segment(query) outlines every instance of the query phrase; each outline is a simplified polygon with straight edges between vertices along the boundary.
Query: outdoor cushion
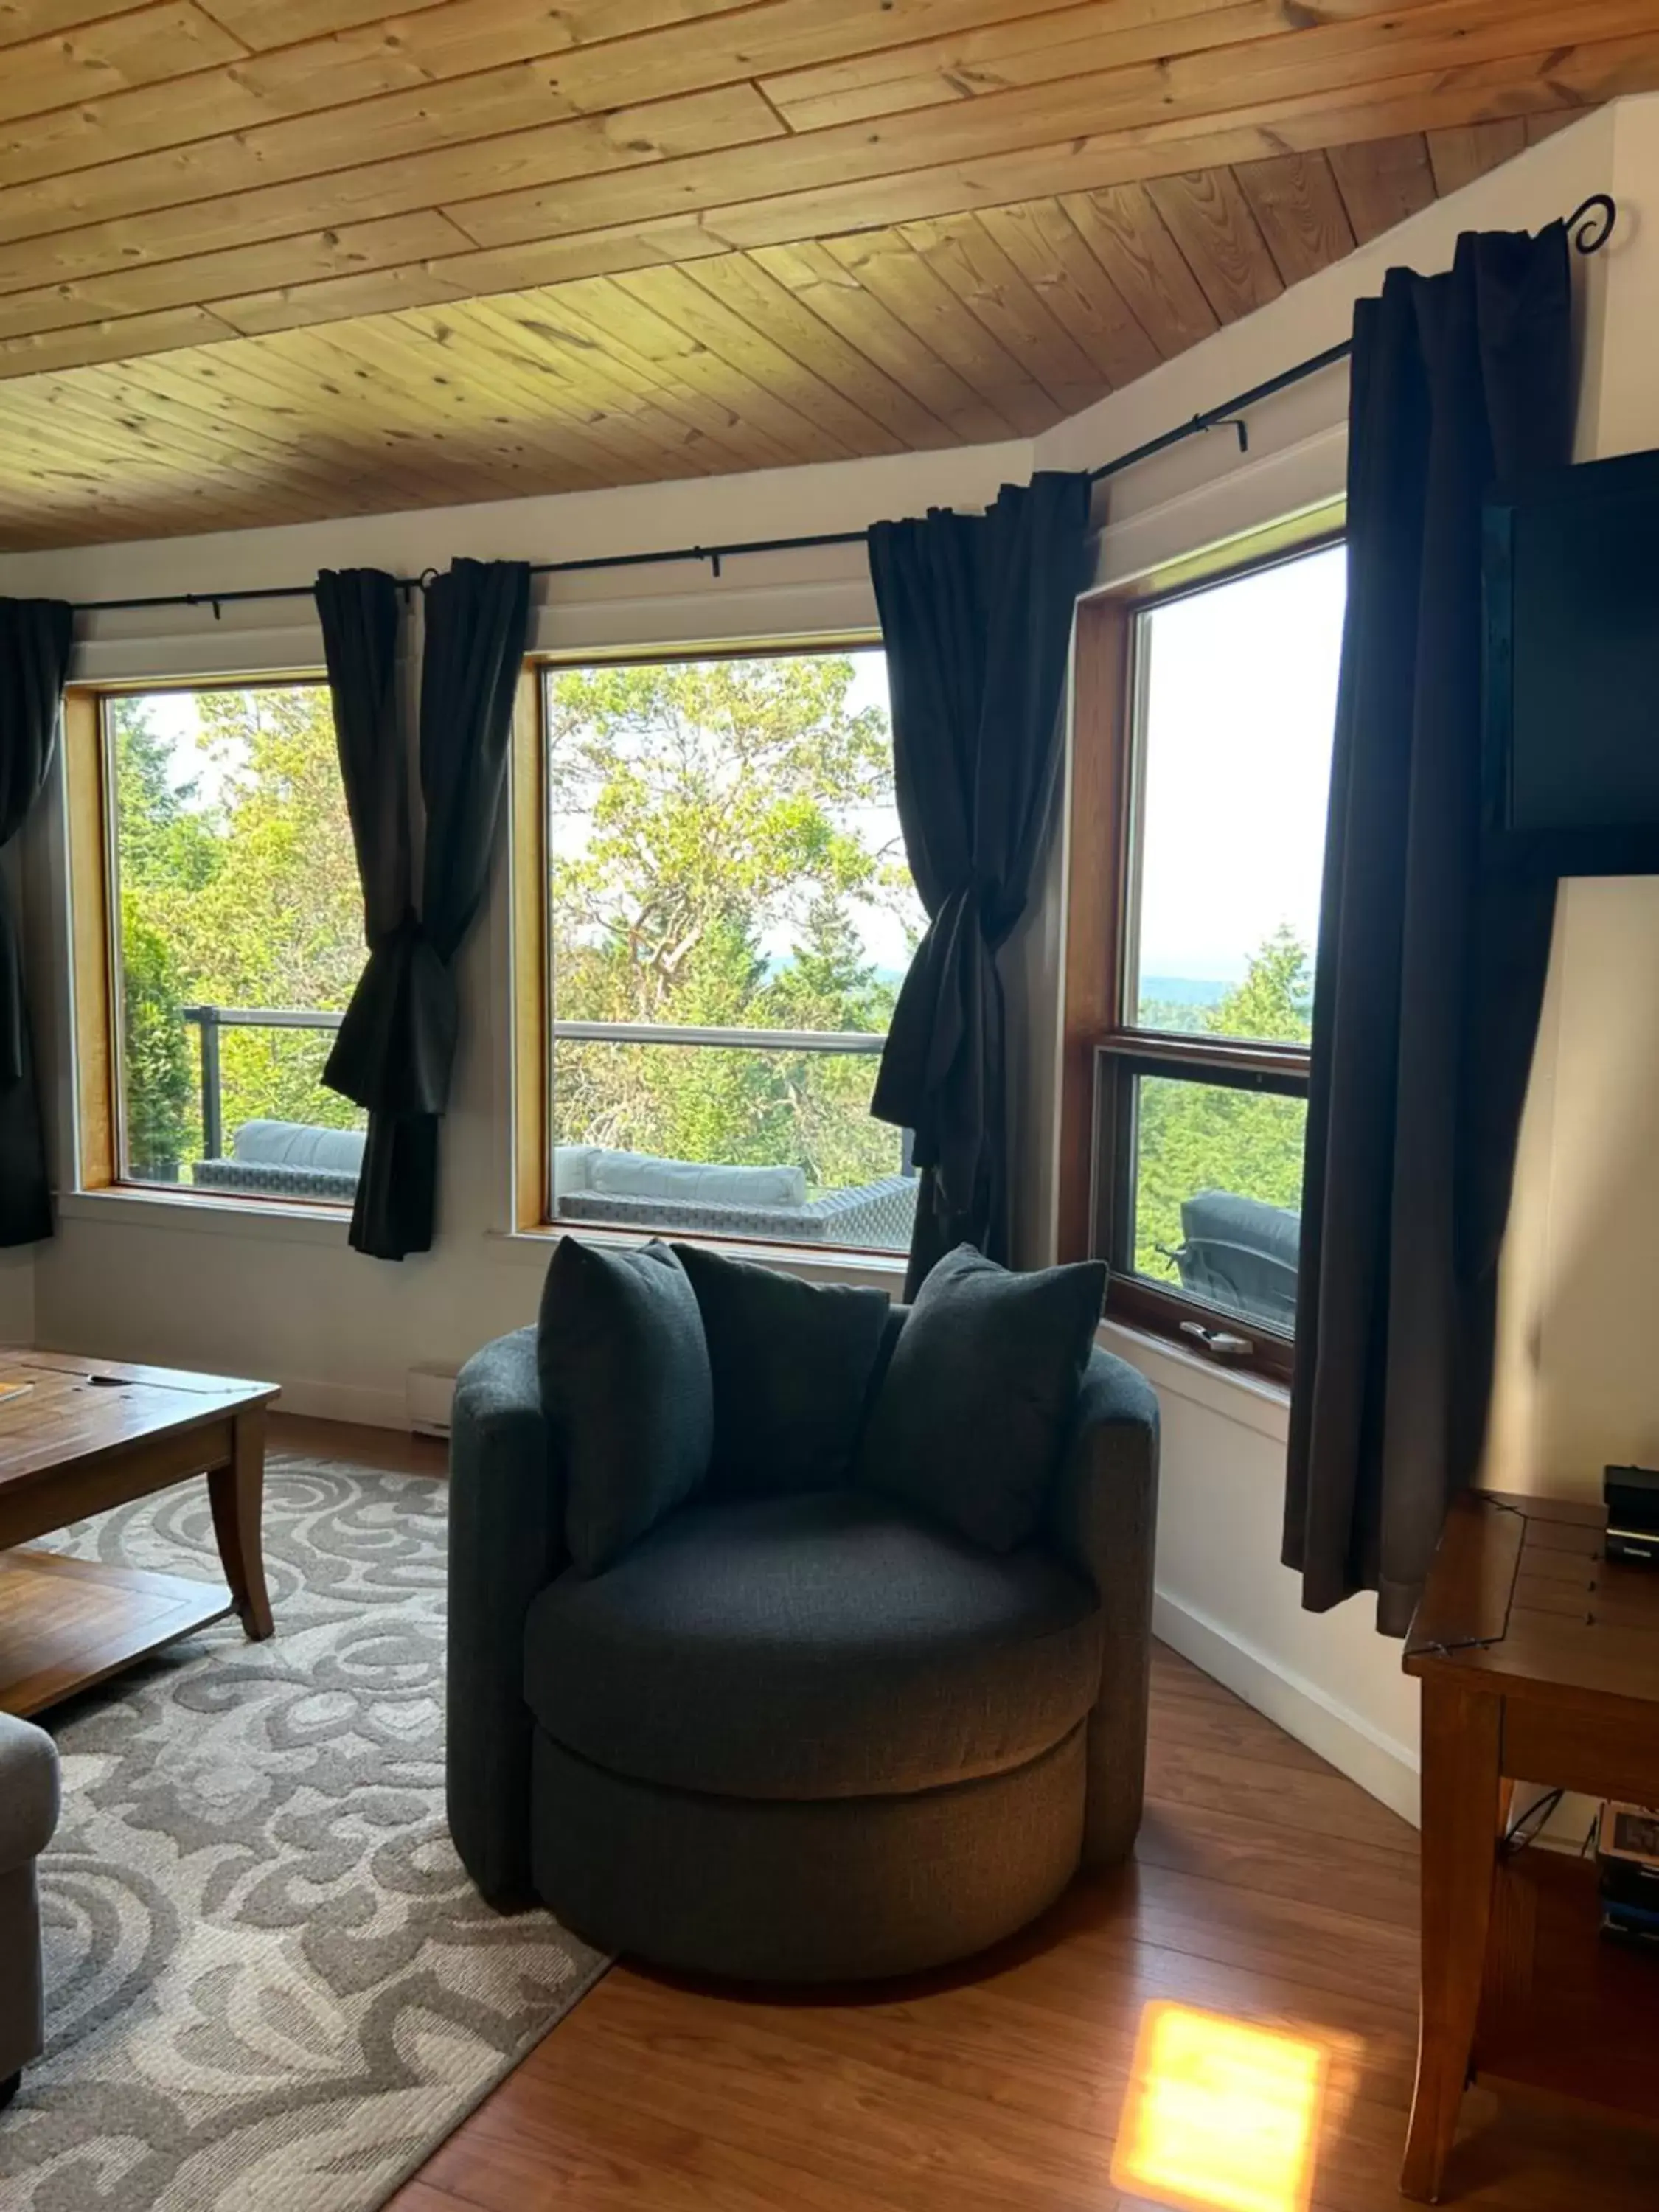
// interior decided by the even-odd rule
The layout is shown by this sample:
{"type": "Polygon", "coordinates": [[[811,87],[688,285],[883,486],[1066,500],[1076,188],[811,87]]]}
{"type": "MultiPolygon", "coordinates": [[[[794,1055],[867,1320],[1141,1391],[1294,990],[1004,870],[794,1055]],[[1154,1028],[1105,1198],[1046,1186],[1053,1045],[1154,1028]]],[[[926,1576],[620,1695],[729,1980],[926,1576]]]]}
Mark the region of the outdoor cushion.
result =
{"type": "Polygon", "coordinates": [[[708,1205],[799,1206],[805,1200],[805,1175],[799,1167],[709,1165],[596,1147],[588,1164],[589,1187],[601,1194],[617,1197],[656,1198],[708,1205]]]}
{"type": "Polygon", "coordinates": [[[708,1489],[712,1496],[753,1496],[846,1485],[890,1304],[879,1289],[811,1284],[769,1267],[735,1261],[697,1245],[673,1245],[697,1297],[708,1343],[714,1390],[714,1446],[708,1489]]]}
{"type": "Polygon", "coordinates": [[[233,1141],[233,1155],[238,1160],[357,1174],[361,1171],[365,1146],[364,1131],[294,1123],[271,1119],[252,1119],[238,1127],[233,1141]]]}
{"type": "Polygon", "coordinates": [[[855,1480],[933,1513],[976,1542],[1006,1552],[1029,1540],[1036,1531],[1074,1413],[1078,1391],[1101,1315],[1106,1273],[1103,1262],[1089,1261],[1028,1273],[1006,1271],[964,1243],[939,1260],[921,1285],[897,1341],[866,1427],[855,1480]]]}
{"type": "Polygon", "coordinates": [[[567,1234],[557,1243],[545,1281],[538,1332],[538,1365],[543,1408],[563,1461],[566,1547],[579,1571],[596,1574],[691,1492],[707,1473],[713,1433],[713,1389],[702,1321],[693,1288],[667,1244],[621,1249],[590,1246],[567,1234]]]}
{"type": "Polygon", "coordinates": [[[997,1557],[882,1498],[848,1489],[689,1507],[671,1515],[616,1565],[592,1579],[566,1572],[532,1603],[525,1633],[525,1696],[544,1731],[568,1750],[617,1773],[703,1794],[804,1799],[923,1790],[1007,1769],[1056,1744],[1091,1706],[1100,1687],[1101,1638],[1095,1593],[1054,1555],[1035,1548],[997,1557]]]}

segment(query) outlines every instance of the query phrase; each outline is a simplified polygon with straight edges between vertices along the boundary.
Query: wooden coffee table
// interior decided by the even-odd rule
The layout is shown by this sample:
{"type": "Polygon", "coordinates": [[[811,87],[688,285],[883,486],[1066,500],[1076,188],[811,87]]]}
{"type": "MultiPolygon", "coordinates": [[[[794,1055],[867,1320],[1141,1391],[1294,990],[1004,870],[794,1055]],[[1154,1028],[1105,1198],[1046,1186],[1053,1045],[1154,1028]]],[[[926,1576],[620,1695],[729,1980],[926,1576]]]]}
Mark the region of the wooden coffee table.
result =
{"type": "Polygon", "coordinates": [[[274,1631],[261,1549],[265,1407],[276,1391],[273,1384],[0,1346],[0,1380],[27,1380],[30,1389],[0,1404],[0,1708],[21,1717],[41,1711],[166,1644],[234,1612],[253,1640],[274,1631]],[[225,1585],[18,1548],[40,1535],[198,1474],[205,1476],[225,1585]]]}

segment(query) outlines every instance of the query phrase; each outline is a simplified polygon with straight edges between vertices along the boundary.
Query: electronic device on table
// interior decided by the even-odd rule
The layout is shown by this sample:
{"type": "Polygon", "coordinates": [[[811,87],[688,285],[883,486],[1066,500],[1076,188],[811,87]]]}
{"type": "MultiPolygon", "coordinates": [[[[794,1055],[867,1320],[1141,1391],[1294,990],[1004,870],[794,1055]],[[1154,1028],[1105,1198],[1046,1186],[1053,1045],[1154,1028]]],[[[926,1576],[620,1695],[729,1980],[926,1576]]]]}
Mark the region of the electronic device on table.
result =
{"type": "Polygon", "coordinates": [[[1607,1466],[1604,1470],[1604,1495],[1607,1510],[1606,1553],[1608,1559],[1635,1565],[1659,1566],[1659,1473],[1632,1466],[1607,1466]]]}
{"type": "Polygon", "coordinates": [[[1602,1805],[1599,1830],[1598,1856],[1603,1934],[1659,1953],[1659,1810],[1610,1800],[1602,1805]]]}

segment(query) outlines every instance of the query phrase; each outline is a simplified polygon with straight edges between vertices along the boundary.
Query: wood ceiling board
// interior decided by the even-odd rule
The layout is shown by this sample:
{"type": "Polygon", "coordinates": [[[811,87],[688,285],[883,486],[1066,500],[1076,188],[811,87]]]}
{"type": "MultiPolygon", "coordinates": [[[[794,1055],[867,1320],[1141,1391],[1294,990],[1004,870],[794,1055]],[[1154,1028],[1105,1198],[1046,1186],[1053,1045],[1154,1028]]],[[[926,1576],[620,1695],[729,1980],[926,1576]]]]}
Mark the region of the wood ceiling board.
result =
{"type": "MultiPolygon", "coordinates": [[[[524,368],[514,416],[502,423],[489,388],[480,377],[453,373],[441,349],[429,346],[415,354],[422,370],[415,380],[406,376],[410,354],[394,320],[375,318],[336,326],[331,334],[338,354],[373,381],[377,399],[395,386],[403,395],[410,424],[433,421],[444,426],[446,436],[471,446],[483,445],[516,468],[535,445],[535,424],[546,423],[556,434],[567,424],[634,481],[647,481],[701,473],[679,451],[680,425],[657,418],[648,408],[632,409],[619,399],[605,404],[564,375],[540,375],[524,368]]],[[[309,334],[295,333],[274,343],[303,356],[309,334]]],[[[488,369],[497,378],[512,375],[504,361],[490,361],[488,369]]]]}
{"type": "Polygon", "coordinates": [[[947,428],[958,442],[989,442],[1008,436],[1008,426],[963,378],[933,350],[914,330],[859,283],[856,276],[817,240],[757,251],[750,258],[879,368],[947,428]]]}
{"type": "Polygon", "coordinates": [[[1160,64],[1172,54],[1288,33],[1295,24],[1279,0],[1198,0],[1182,7],[1149,7],[1144,0],[1095,0],[1095,4],[1068,8],[1016,22],[983,26],[956,36],[760,80],[767,96],[794,131],[808,131],[1145,63],[1160,64]]]}
{"type": "Polygon", "coordinates": [[[787,465],[824,457],[819,431],[789,401],[759,384],[744,370],[722,358],[661,311],[649,298],[635,295],[617,278],[594,284],[593,313],[644,359],[691,384],[714,404],[726,405],[765,440],[764,459],[773,463],[780,454],[787,465]]]}
{"type": "Polygon", "coordinates": [[[534,322],[507,312],[504,303],[478,301],[465,311],[437,310],[399,317],[400,327],[433,338],[428,354],[447,350],[463,415],[469,401],[480,401],[486,416],[504,407],[510,419],[532,425],[555,410],[582,432],[595,431],[624,441],[635,454],[657,453],[659,472],[678,477],[702,475],[732,465],[730,453],[711,443],[699,425],[684,418],[650,382],[629,374],[603,354],[570,344],[551,344],[534,322]]]}
{"type": "Polygon", "coordinates": [[[1270,303],[1285,289],[1243,192],[1231,171],[1219,168],[1158,179],[1148,185],[1148,192],[1218,316],[1224,325],[1270,303]]]}
{"type": "Polygon", "coordinates": [[[732,465],[748,467],[787,466],[798,459],[807,428],[785,416],[787,434],[781,438],[762,422],[772,398],[741,371],[721,361],[609,279],[593,279],[520,295],[525,310],[552,330],[570,330],[578,343],[593,347],[667,395],[666,403],[733,456],[732,465]]]}
{"type": "MultiPolygon", "coordinates": [[[[293,346],[280,341],[214,349],[207,359],[239,386],[252,380],[280,404],[289,401],[337,450],[350,451],[368,471],[419,485],[415,505],[439,504],[442,484],[455,481],[449,425],[434,423],[428,410],[409,392],[405,375],[387,382],[356,356],[331,346],[328,333],[318,333],[293,346]]],[[[520,495],[541,471],[527,467],[522,456],[503,449],[508,441],[471,440],[465,452],[480,495],[520,495]]],[[[542,426],[549,478],[569,469],[571,451],[579,449],[586,465],[578,481],[614,481],[615,462],[595,440],[573,441],[556,422],[542,426]]]]}
{"type": "Polygon", "coordinates": [[[96,20],[134,12],[152,3],[152,0],[0,0],[0,49],[34,41],[96,20]]]}
{"type": "Polygon", "coordinates": [[[1354,248],[1356,241],[1346,211],[1326,156],[1291,155],[1265,162],[1239,165],[1235,173],[1285,284],[1291,285],[1326,267],[1354,248]]]}
{"type": "Polygon", "coordinates": [[[1528,143],[1528,125],[1519,118],[1428,133],[1428,149],[1437,195],[1444,198],[1524,150],[1528,143]]]}
{"type": "Polygon", "coordinates": [[[230,290],[234,277],[256,283],[263,270],[270,282],[282,271],[319,277],[368,266],[401,264],[440,255],[458,236],[448,220],[435,210],[422,210],[377,221],[319,230],[265,245],[146,267],[119,268],[44,289],[0,294],[0,338],[63,329],[121,316],[185,306],[205,294],[210,300],[230,290]]]}
{"type": "Polygon", "coordinates": [[[246,48],[189,0],[162,0],[161,4],[88,22],[70,31],[9,46],[0,75],[0,118],[25,115],[179,76],[216,63],[231,63],[246,57],[246,48]]]}
{"type": "Polygon", "coordinates": [[[1019,269],[1054,318],[1087,353],[1099,375],[1112,387],[1129,383],[1159,365],[1160,355],[1128,307],[1121,291],[1096,258],[1058,200],[1046,199],[1023,205],[982,210],[976,219],[1019,269]]]}
{"type": "MultiPolygon", "coordinates": [[[[373,0],[203,0],[204,8],[252,50],[257,51],[350,28],[380,20],[386,11],[373,0]]],[[[440,0],[404,0],[400,14],[406,16],[441,3],[440,0]]]]}
{"type": "MultiPolygon", "coordinates": [[[[1383,111],[1323,108],[1304,102],[1278,107],[1270,121],[1215,136],[1185,126],[1157,126],[1124,139],[1083,142],[914,177],[729,208],[686,220],[678,234],[633,222],[592,234],[480,256],[447,256],[422,273],[415,289],[422,299],[647,264],[654,258],[821,234],[826,227],[878,221],[877,203],[908,217],[1027,196],[1058,169],[1079,186],[1163,172],[1196,158],[1208,162],[1261,157],[1304,140],[1310,146],[1408,120],[1438,125],[1468,117],[1471,108],[1514,106],[1519,112],[1542,100],[1567,96],[1562,82],[1545,85],[1530,79],[1493,92],[1486,82],[1411,82],[1410,94],[1383,111]]],[[[1571,73],[1601,91],[1612,76],[1617,90],[1659,76],[1659,59],[1651,46],[1626,44],[1574,52],[1572,73],[1551,56],[1561,78],[1571,73]]],[[[351,285],[349,307],[332,301],[330,279],[317,279],[323,290],[299,298],[292,281],[271,288],[280,297],[255,299],[252,327],[279,326],[365,306],[360,284],[351,285]]],[[[71,319],[103,320],[105,309],[66,306],[55,292],[54,326],[65,328],[71,319]]],[[[193,279],[156,271],[160,289],[182,289],[193,279]]],[[[234,258],[214,260],[212,269],[234,269],[234,258]]]]}
{"type": "Polygon", "coordinates": [[[1432,203],[1436,197],[1436,183],[1425,137],[1419,133],[1359,145],[1334,148],[1328,157],[1358,240],[1365,244],[1432,203]]]}
{"type": "MultiPolygon", "coordinates": [[[[520,187],[580,179],[598,186],[619,168],[679,160],[707,148],[731,150],[784,135],[784,126],[754,87],[741,84],[599,118],[568,118],[339,169],[321,179],[310,175],[240,191],[203,185],[208,196],[160,209],[12,240],[0,255],[0,292],[45,276],[60,283],[103,271],[279,240],[325,220],[333,226],[461,204],[509,179],[520,187]]],[[[406,113],[399,104],[400,125],[419,143],[418,110],[406,113]]],[[[462,243],[479,243],[469,227],[461,227],[462,243]]]]}
{"type": "Polygon", "coordinates": [[[903,227],[902,235],[1063,414],[1079,412],[1104,395],[1109,384],[1066,328],[1057,319],[975,214],[903,227]]]}
{"type": "Polygon", "coordinates": [[[785,349],[799,362],[824,376],[843,397],[890,433],[901,450],[922,450],[956,443],[950,428],[880,368],[750,256],[728,255],[686,264],[686,277],[785,349]]]}
{"type": "MultiPolygon", "coordinates": [[[[842,0],[780,0],[689,21],[684,0],[599,0],[599,5],[550,8],[544,0],[451,0],[416,16],[395,16],[152,88],[52,111],[0,130],[0,182],[16,182],[235,133],[249,136],[264,155],[267,172],[291,141],[262,128],[288,118],[311,120],[323,131],[341,131],[340,109],[402,90],[424,91],[435,105],[470,96],[448,81],[539,62],[534,75],[550,104],[547,113],[594,114],[744,81],[757,74],[754,57],[842,51],[848,39],[908,38],[923,14],[940,14],[939,1],[897,0],[893,7],[848,7],[842,0]],[[677,35],[641,39],[638,32],[677,27],[677,35]]],[[[942,11],[963,21],[1037,9],[1039,0],[951,0],[942,11]]],[[[199,146],[198,161],[210,165],[220,151],[210,143],[199,146]]]]}
{"type": "Polygon", "coordinates": [[[661,269],[617,278],[618,288],[680,330],[710,355],[750,377],[757,390],[772,393],[816,434],[821,459],[901,450],[898,440],[824,380],[678,270],[661,269]]]}
{"type": "Polygon", "coordinates": [[[1045,392],[898,232],[872,232],[826,241],[830,253],[952,367],[994,411],[1004,427],[1000,434],[1032,435],[1053,425],[1059,413],[1045,392]]]}
{"type": "Polygon", "coordinates": [[[1086,245],[1107,272],[1161,359],[1171,358],[1218,330],[1218,318],[1143,184],[1134,183],[1063,198],[1060,205],[1086,245]]]}
{"type": "Polygon", "coordinates": [[[418,501],[429,495],[428,481],[421,471],[404,463],[394,439],[366,436],[361,422],[343,428],[338,412],[321,405],[314,387],[306,406],[227,361],[228,348],[204,352],[161,357],[130,366],[118,389],[123,404],[137,411],[153,405],[164,425],[191,419],[215,426],[234,454],[239,447],[261,455],[268,465],[278,464],[283,482],[303,488],[308,511],[342,480],[341,453],[352,456],[346,478],[373,474],[384,497],[418,501]]]}
{"type": "MultiPolygon", "coordinates": [[[[1395,32],[1371,58],[1388,81],[1516,60],[1559,21],[1559,0],[1552,0],[1547,18],[1535,5],[1517,9],[1511,0],[1430,0],[1430,5],[1375,21],[1339,22],[1213,54],[1199,53],[956,101],[945,106],[659,162],[630,173],[591,177],[443,204],[480,245],[502,244],[725,205],[755,197],[873,179],[1068,142],[1084,142],[1224,118],[1269,123],[1281,108],[1328,99],[1363,100],[1370,82],[1356,82],[1357,41],[1395,32]]],[[[1637,20],[1659,23],[1652,0],[1580,0],[1574,24],[1613,35],[1637,20]]]]}
{"type": "Polygon", "coordinates": [[[56,331],[0,340],[0,380],[114,360],[127,360],[234,338],[238,334],[234,327],[204,307],[181,307],[137,317],[107,319],[56,331]]]}

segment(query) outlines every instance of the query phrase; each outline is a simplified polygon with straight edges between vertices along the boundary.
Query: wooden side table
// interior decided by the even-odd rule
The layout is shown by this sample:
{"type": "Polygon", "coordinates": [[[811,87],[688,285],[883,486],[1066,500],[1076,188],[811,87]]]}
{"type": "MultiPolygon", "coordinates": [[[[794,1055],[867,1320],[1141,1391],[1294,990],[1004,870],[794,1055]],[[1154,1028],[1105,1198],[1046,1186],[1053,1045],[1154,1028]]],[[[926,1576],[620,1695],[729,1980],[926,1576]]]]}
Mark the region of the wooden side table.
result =
{"type": "Polygon", "coordinates": [[[1630,1951],[1601,1939],[1595,1864],[1536,1849],[1506,1853],[1502,1846],[1514,1778],[1646,1804],[1659,1804],[1659,1573],[1606,1560],[1602,1508],[1483,1492],[1467,1495],[1453,1508],[1407,1642],[1405,1666],[1422,1684],[1422,1981],[1419,2065],[1401,2185],[1406,2196],[1437,2203],[1465,2087],[1477,2075],[1659,2125],[1659,1955],[1630,1951]]]}

